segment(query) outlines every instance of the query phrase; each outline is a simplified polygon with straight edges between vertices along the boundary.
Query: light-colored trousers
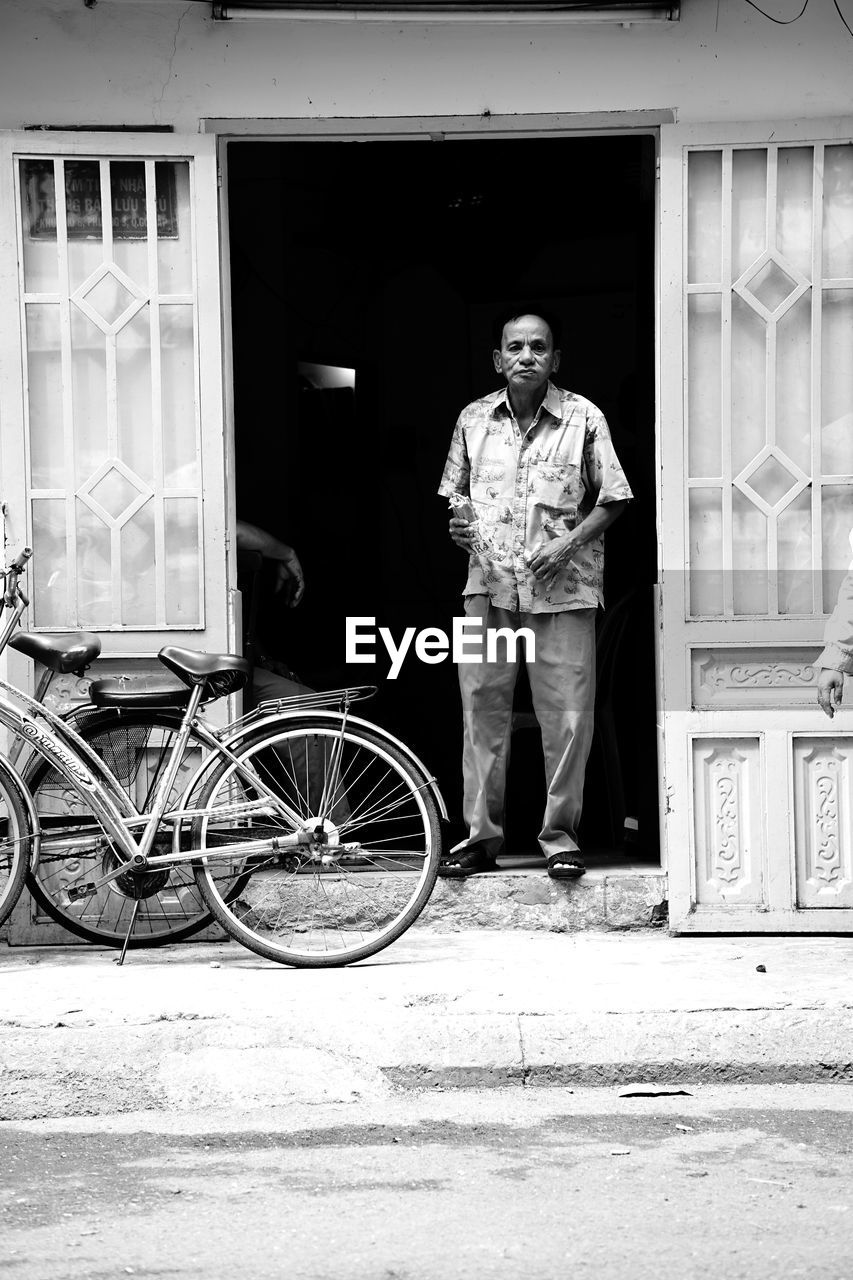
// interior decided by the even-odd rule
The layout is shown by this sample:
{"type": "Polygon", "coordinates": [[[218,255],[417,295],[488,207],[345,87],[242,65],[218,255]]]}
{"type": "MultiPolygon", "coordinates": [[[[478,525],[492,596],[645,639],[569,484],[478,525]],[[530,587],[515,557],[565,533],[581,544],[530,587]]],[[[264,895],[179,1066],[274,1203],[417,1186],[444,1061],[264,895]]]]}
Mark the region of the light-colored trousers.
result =
{"type": "MultiPolygon", "coordinates": [[[[577,832],[581,815],[585,769],[592,739],[595,686],[595,609],[588,608],[554,613],[521,613],[492,606],[485,594],[465,597],[465,616],[482,618],[484,660],[479,663],[459,663],[458,670],[463,710],[463,813],[470,835],[456,850],[477,842],[496,855],[504,840],[505,783],[510,751],[513,695],[524,650],[519,643],[513,661],[503,640],[497,642],[497,661],[485,662],[485,629],[529,627],[535,638],[535,661],[526,663],[534,709],[541,730],[548,795],[539,843],[546,857],[578,849],[577,832]]],[[[465,646],[474,653],[469,635],[465,646]]]]}

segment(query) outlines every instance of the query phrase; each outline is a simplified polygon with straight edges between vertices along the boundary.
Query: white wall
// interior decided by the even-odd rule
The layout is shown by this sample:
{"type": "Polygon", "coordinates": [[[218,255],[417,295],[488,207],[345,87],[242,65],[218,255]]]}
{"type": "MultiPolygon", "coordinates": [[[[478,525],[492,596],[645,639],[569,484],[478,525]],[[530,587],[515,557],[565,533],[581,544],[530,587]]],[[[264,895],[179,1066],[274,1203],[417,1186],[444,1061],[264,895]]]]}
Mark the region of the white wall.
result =
{"type": "MultiPolygon", "coordinates": [[[[767,119],[845,115],[853,112],[853,43],[829,0],[813,0],[800,22],[777,27],[740,0],[684,0],[682,21],[664,26],[621,26],[399,23],[298,21],[212,22],[210,4],[195,0],[101,0],[90,10],[79,0],[0,0],[0,128],[38,124],[171,125],[179,132],[194,132],[203,117],[383,116],[565,112],[674,108],[681,121],[767,119]]],[[[798,11],[799,0],[762,0],[763,7],[782,17],[798,11]]]]}

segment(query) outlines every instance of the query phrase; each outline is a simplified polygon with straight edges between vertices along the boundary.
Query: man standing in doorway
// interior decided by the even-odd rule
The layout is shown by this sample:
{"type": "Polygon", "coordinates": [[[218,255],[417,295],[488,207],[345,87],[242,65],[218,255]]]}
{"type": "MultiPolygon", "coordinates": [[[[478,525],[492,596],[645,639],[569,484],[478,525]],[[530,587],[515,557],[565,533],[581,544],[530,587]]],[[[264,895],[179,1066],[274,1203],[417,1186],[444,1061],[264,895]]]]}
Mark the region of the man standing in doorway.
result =
{"type": "MultiPolygon", "coordinates": [[[[539,840],[552,879],[574,878],[586,870],[577,843],[586,762],[592,738],[595,680],[595,616],[602,601],[604,532],[633,496],[615,453],[605,419],[593,403],[550,382],[560,363],[559,330],[553,319],[537,312],[510,315],[497,331],[494,364],[507,386],[465,407],[457,421],[439,492],[460,510],[450,518],[450,537],[470,555],[464,596],[465,613],[487,628],[530,628],[535,636],[535,659],[527,665],[534,707],[542,734],[547,786],[546,808],[539,840]]],[[[493,868],[504,839],[504,797],[518,656],[509,649],[503,659],[458,664],[463,711],[464,816],[470,835],[445,856],[439,874],[457,878],[493,868]]]]}

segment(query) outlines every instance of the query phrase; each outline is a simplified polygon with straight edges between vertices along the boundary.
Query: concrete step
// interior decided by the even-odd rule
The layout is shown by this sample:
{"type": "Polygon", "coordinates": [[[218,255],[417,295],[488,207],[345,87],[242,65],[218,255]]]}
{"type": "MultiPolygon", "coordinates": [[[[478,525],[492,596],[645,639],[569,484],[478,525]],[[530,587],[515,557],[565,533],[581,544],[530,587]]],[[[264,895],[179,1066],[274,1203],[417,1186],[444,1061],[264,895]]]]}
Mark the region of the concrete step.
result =
{"type": "MultiPolygon", "coordinates": [[[[667,877],[658,864],[634,862],[617,854],[586,854],[587,874],[575,880],[558,882],[548,878],[544,859],[539,855],[510,855],[499,858],[498,869],[459,880],[438,879],[429,903],[414,927],[445,933],[467,930],[498,929],[567,933],[658,928],[666,923],[667,877]]],[[[0,931],[0,942],[14,946],[89,945],[41,917],[27,893],[0,931]]],[[[335,880],[330,880],[327,893],[335,912],[334,923],[346,918],[347,894],[335,896],[335,880]]],[[[193,940],[223,940],[226,934],[216,925],[193,940]]],[[[254,890],[264,896],[268,891],[258,877],[242,895],[250,901],[254,890]]],[[[310,893],[305,912],[316,911],[312,887],[310,893]]],[[[287,891],[293,907],[293,884],[288,884],[287,891]]],[[[411,889],[407,882],[401,887],[404,897],[411,889]]]]}
{"type": "Polygon", "coordinates": [[[519,855],[499,858],[497,870],[458,880],[440,878],[426,909],[415,927],[451,932],[469,929],[510,929],[567,932],[656,928],[666,922],[667,878],[660,865],[632,861],[612,854],[586,855],[587,874],[573,881],[553,881],[547,876],[544,857],[519,855]]]}

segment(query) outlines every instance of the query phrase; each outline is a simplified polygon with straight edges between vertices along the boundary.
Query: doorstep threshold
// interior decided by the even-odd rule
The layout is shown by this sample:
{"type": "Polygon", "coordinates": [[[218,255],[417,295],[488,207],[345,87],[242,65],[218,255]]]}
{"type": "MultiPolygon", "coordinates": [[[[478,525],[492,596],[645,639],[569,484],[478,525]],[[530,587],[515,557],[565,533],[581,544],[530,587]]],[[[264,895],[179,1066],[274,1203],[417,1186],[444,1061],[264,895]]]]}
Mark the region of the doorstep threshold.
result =
{"type": "Polygon", "coordinates": [[[620,851],[614,854],[586,853],[587,872],[579,878],[555,881],[548,877],[543,856],[510,853],[499,857],[497,868],[461,879],[439,878],[427,907],[416,926],[448,931],[489,928],[559,932],[600,931],[659,928],[666,923],[667,877],[659,864],[632,861],[620,851]]]}
{"type": "MultiPolygon", "coordinates": [[[[664,872],[659,861],[639,860],[622,851],[588,851],[582,855],[587,869],[584,879],[612,876],[659,876],[664,872]]],[[[539,852],[501,854],[497,860],[497,873],[507,875],[546,874],[545,858],[539,852]]],[[[493,876],[496,872],[477,873],[493,876]]]]}

